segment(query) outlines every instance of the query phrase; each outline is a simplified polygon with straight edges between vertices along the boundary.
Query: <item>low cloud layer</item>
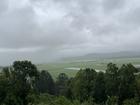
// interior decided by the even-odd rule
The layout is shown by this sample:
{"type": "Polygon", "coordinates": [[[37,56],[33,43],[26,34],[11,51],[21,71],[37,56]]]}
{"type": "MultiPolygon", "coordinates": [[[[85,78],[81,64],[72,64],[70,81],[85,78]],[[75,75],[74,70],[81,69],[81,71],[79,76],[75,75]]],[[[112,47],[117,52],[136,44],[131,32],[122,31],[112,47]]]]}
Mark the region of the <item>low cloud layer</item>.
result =
{"type": "Polygon", "coordinates": [[[140,40],[139,42],[140,36],[140,0],[19,0],[1,0],[0,3],[0,59],[1,57],[0,63],[1,65],[10,64],[11,61],[22,59],[27,59],[31,60],[36,63],[42,63],[54,60],[62,57],[71,56],[81,55],[90,53],[103,52],[108,52],[131,51],[140,51],[140,40]]]}

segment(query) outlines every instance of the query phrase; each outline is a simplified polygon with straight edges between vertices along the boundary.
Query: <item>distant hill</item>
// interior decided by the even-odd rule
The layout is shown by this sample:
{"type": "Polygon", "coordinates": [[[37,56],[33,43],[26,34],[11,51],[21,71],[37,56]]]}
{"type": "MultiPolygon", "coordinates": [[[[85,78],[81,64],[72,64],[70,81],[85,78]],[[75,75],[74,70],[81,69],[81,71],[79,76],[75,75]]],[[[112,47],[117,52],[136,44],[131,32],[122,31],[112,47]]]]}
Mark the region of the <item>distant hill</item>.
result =
{"type": "Polygon", "coordinates": [[[140,52],[117,52],[113,53],[94,53],[88,54],[82,57],[85,58],[89,58],[87,57],[92,58],[121,58],[121,57],[125,58],[126,56],[126,58],[131,57],[140,57],[140,52]]]}
{"type": "Polygon", "coordinates": [[[139,57],[140,59],[140,52],[114,52],[112,53],[91,53],[86,55],[74,57],[69,58],[65,58],[65,60],[89,60],[98,59],[102,59],[117,58],[135,58],[139,57]]]}

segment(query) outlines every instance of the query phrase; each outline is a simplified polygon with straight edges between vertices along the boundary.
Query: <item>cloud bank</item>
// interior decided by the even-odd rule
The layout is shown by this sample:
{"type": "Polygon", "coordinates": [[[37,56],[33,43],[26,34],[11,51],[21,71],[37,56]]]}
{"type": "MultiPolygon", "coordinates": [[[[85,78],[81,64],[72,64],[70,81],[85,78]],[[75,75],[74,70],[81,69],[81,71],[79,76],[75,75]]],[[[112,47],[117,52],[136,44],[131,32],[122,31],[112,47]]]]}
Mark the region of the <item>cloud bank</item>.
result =
{"type": "Polygon", "coordinates": [[[140,40],[139,42],[140,36],[140,0],[19,0],[1,0],[0,3],[0,59],[1,57],[0,64],[8,64],[14,60],[23,59],[28,59],[32,60],[36,63],[48,62],[49,61],[68,56],[74,56],[86,54],[90,53],[103,52],[133,51],[140,51],[140,40]]]}

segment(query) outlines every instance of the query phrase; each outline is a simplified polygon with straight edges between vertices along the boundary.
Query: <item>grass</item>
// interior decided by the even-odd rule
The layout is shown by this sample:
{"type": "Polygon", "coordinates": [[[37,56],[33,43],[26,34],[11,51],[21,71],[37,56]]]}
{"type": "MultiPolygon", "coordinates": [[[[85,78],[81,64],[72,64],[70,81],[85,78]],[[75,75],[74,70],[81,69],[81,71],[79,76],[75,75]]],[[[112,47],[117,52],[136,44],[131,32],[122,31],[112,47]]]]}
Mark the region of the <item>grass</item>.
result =
{"type": "Polygon", "coordinates": [[[50,72],[54,79],[56,79],[57,76],[61,73],[65,73],[70,77],[74,77],[75,75],[78,71],[76,70],[68,70],[64,68],[68,68],[72,67],[81,68],[92,68],[100,70],[104,70],[106,69],[106,65],[111,62],[116,64],[120,67],[122,64],[126,64],[131,63],[135,65],[140,65],[140,58],[114,58],[112,59],[98,59],[88,60],[82,61],[84,60],[79,61],[81,60],[75,61],[67,61],[55,63],[41,64],[37,65],[38,69],[41,70],[46,70],[50,72]]]}

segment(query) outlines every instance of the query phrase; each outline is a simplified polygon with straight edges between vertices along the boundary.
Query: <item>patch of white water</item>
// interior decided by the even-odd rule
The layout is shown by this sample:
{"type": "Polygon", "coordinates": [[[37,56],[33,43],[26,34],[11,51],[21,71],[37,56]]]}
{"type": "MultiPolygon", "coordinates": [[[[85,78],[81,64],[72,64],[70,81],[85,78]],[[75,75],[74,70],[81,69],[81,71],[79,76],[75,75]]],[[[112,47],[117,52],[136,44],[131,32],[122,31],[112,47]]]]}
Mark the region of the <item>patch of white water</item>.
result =
{"type": "Polygon", "coordinates": [[[80,70],[80,68],[72,67],[68,68],[63,68],[66,70],[80,70]]]}

